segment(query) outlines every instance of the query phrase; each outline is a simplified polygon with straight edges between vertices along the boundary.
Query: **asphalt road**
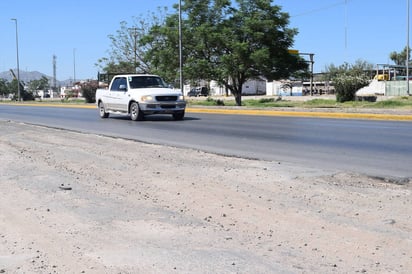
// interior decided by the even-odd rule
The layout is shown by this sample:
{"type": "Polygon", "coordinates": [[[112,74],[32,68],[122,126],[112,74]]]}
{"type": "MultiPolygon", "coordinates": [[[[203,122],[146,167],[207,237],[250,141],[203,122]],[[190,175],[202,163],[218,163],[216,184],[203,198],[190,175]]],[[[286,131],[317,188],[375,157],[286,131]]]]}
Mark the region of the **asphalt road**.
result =
{"type": "Polygon", "coordinates": [[[173,121],[170,116],[150,116],[141,122],[134,122],[126,117],[113,115],[108,119],[99,119],[97,109],[87,109],[43,107],[0,105],[0,119],[16,121],[109,136],[126,138],[149,143],[162,144],[201,150],[226,155],[273,161],[277,164],[287,163],[296,164],[296,166],[319,167],[329,170],[358,172],[374,176],[392,177],[399,178],[412,177],[412,122],[359,120],[353,119],[336,119],[293,117],[219,114],[211,114],[188,112],[183,121],[173,121]]]}

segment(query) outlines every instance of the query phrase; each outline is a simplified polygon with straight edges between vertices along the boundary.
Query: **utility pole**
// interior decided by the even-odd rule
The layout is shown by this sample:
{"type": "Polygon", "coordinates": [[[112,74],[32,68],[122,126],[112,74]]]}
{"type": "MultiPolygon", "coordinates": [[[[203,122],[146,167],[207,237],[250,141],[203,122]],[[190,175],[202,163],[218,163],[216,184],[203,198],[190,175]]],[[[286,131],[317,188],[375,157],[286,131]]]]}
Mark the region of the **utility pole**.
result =
{"type": "Polygon", "coordinates": [[[309,54],[310,59],[311,69],[310,87],[311,97],[313,94],[313,74],[314,58],[314,54],[312,53],[309,54]]]}
{"type": "MultiPolygon", "coordinates": [[[[56,59],[57,59],[56,55],[53,55],[53,84],[52,82],[53,88],[52,87],[53,93],[56,92],[57,92],[57,81],[56,64],[56,59]]],[[[53,95],[54,97],[54,94],[53,95]]]]}
{"type": "Polygon", "coordinates": [[[133,41],[134,47],[133,45],[134,59],[134,68],[136,73],[138,68],[138,64],[137,57],[138,59],[137,50],[137,45],[138,39],[137,41],[138,36],[138,32],[140,29],[140,31],[144,30],[136,27],[132,27],[134,28],[129,28],[129,30],[133,31],[133,41]]]}
{"type": "Polygon", "coordinates": [[[410,1],[408,0],[407,1],[407,38],[406,55],[406,75],[407,95],[410,95],[409,78],[409,58],[410,60],[409,51],[409,24],[410,24],[409,20],[409,16],[410,4],[409,6],[410,1]]]}
{"type": "Polygon", "coordinates": [[[135,32],[133,33],[134,41],[134,67],[136,73],[137,70],[137,35],[138,37],[137,30],[138,30],[136,27],[131,29],[135,32]]]}
{"type": "Polygon", "coordinates": [[[76,50],[74,47],[73,52],[73,86],[75,85],[76,79],[76,59],[75,54],[76,50]]]}
{"type": "Polygon", "coordinates": [[[16,41],[16,46],[17,64],[17,79],[18,97],[18,101],[21,101],[20,81],[19,63],[19,55],[18,38],[18,26],[17,19],[15,18],[10,19],[15,22],[16,41]]]}
{"type": "Polygon", "coordinates": [[[182,44],[182,12],[181,5],[182,7],[182,2],[183,1],[179,0],[179,69],[180,81],[180,89],[183,95],[184,95],[184,92],[183,87],[184,89],[183,80],[183,63],[182,44]]]}

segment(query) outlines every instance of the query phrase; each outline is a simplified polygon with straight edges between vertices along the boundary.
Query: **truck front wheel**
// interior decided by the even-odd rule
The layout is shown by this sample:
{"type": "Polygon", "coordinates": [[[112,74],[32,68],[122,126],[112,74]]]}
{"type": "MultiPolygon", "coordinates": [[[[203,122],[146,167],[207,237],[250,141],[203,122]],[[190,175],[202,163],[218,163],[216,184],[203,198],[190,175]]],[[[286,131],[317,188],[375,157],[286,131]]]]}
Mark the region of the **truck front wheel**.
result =
{"type": "Polygon", "coordinates": [[[185,113],[184,111],[180,111],[182,112],[177,112],[173,114],[173,118],[176,120],[183,120],[185,113]]]}
{"type": "Polygon", "coordinates": [[[132,102],[130,106],[130,111],[131,119],[134,121],[140,121],[144,119],[144,115],[142,111],[141,111],[137,102],[132,102]]]}

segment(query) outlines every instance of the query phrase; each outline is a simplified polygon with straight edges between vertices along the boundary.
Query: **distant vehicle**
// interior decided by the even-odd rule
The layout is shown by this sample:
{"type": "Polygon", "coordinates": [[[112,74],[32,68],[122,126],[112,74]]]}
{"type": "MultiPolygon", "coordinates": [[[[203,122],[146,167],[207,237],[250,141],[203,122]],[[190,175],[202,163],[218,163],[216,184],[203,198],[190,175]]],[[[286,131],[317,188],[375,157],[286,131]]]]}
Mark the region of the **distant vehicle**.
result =
{"type": "Polygon", "coordinates": [[[143,120],[146,115],[159,114],[171,114],[175,120],[183,120],[185,113],[186,103],[180,90],[176,90],[169,88],[162,78],[156,75],[138,74],[126,74],[122,75],[115,75],[112,79],[108,88],[96,90],[96,102],[99,112],[101,118],[108,118],[110,113],[117,114],[122,114],[129,115],[133,121],[143,120]]]}
{"type": "Polygon", "coordinates": [[[382,81],[388,81],[389,79],[389,74],[376,74],[374,77],[375,80],[382,81]]]}
{"type": "Polygon", "coordinates": [[[205,87],[195,87],[190,90],[187,95],[190,97],[209,96],[209,92],[207,88],[205,87]]]}

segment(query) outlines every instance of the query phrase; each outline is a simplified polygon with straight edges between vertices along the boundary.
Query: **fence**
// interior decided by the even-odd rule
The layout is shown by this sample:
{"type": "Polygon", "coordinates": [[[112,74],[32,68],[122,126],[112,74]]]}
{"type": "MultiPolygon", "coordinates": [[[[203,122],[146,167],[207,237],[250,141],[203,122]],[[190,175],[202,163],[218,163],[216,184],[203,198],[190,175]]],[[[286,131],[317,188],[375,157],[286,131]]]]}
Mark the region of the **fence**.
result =
{"type": "MultiPolygon", "coordinates": [[[[407,96],[407,86],[406,81],[386,81],[385,91],[385,95],[388,96],[407,96]]],[[[410,81],[409,83],[409,87],[410,91],[412,91],[412,87],[410,81]]]]}

